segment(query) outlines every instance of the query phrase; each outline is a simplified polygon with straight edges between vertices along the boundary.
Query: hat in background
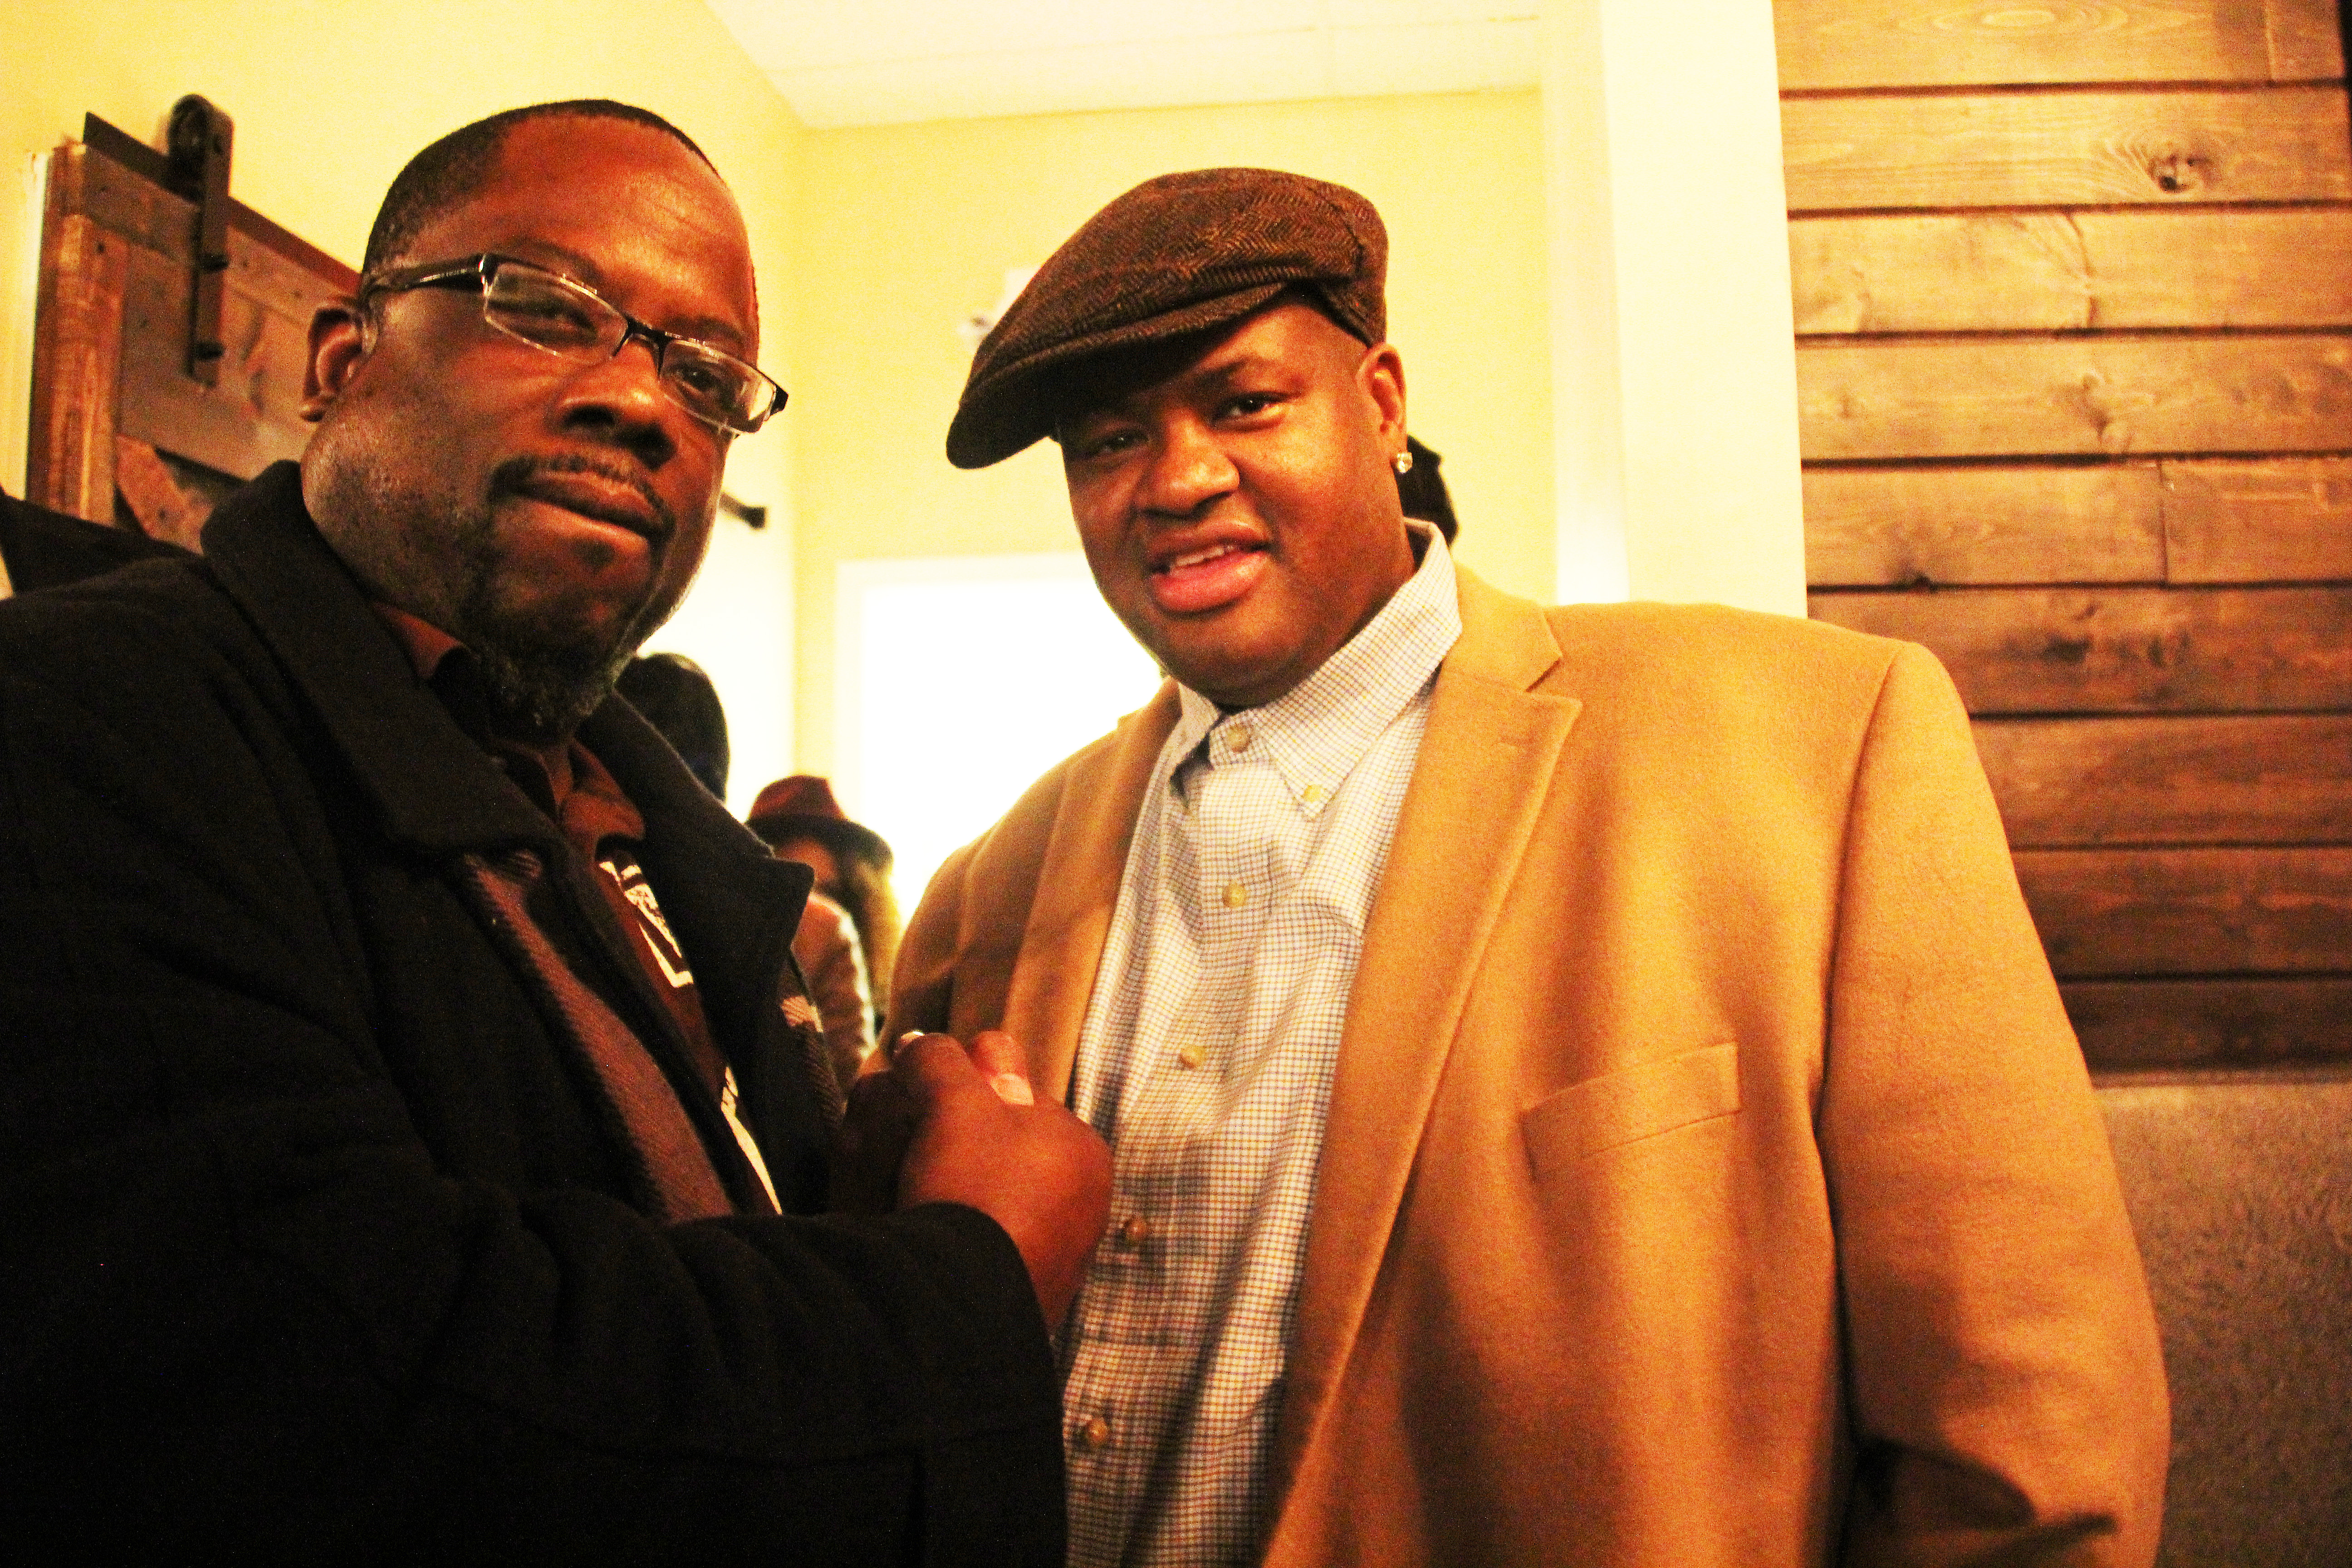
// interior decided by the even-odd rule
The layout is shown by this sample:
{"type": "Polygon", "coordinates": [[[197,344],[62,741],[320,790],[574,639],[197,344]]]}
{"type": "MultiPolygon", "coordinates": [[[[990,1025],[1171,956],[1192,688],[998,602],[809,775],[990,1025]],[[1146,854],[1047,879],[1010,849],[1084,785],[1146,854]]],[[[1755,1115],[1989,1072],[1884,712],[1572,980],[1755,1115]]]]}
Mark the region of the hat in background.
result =
{"type": "Polygon", "coordinates": [[[887,842],[872,830],[845,817],[836,801],[828,779],[816,775],[793,775],[770,784],[759,793],[745,823],[772,847],[797,837],[809,837],[839,854],[847,853],[874,865],[877,870],[887,873],[894,858],[887,842]]]}
{"type": "Polygon", "coordinates": [[[1047,260],[980,345],[948,435],[947,456],[960,468],[980,468],[1011,456],[1050,433],[1051,415],[1045,395],[1055,372],[1097,354],[1142,348],[1239,321],[1289,289],[1305,288],[1337,323],[1370,345],[1385,338],[1386,232],[1372,204],[1347,187],[1294,174],[1254,168],[1219,168],[1160,176],[1138,185],[1097,213],[1047,260]]]}

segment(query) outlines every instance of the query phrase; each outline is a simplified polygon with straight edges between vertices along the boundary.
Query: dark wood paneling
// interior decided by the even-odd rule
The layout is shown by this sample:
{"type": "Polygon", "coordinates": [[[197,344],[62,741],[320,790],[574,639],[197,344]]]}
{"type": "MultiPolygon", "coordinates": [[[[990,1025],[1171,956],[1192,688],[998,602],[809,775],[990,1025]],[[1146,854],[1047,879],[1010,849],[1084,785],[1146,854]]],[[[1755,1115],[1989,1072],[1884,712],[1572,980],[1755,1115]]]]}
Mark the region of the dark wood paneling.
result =
{"type": "Polygon", "coordinates": [[[2352,715],[2225,716],[1979,721],[1974,733],[2011,844],[2020,848],[2170,844],[2285,845],[2329,841],[2352,845],[2352,715]]]}
{"type": "Polygon", "coordinates": [[[1776,0],[1773,14],[1783,90],[1902,86],[2133,81],[2242,81],[2316,79],[2342,74],[2332,0],[2148,0],[2026,6],[2008,3],[1954,5],[1948,0],[1776,0]]]}
{"type": "Polygon", "coordinates": [[[2168,581],[2185,584],[2352,579],[2352,460],[2335,458],[2283,458],[2248,461],[2169,461],[2161,466],[2168,581]]]}
{"type": "Polygon", "coordinates": [[[2222,589],[1962,589],[1919,593],[1822,594],[1810,599],[1813,618],[1927,645],[1944,661],[1973,714],[2138,712],[2320,711],[2352,709],[2352,587],[2222,589]]]}
{"type": "Polygon", "coordinates": [[[1814,586],[1861,586],[1918,584],[2160,583],[2165,571],[2161,481],[2156,463],[2087,466],[1808,468],[1802,476],[1808,579],[1814,586]]]}
{"type": "Polygon", "coordinates": [[[1821,216],[1796,219],[1789,226],[1796,331],[1806,334],[2158,328],[2326,327],[2352,323],[2352,209],[2047,212],[1821,216]]]}
{"type": "Polygon", "coordinates": [[[2189,1067],[2255,1067],[2352,1057],[2352,976],[2322,979],[2074,982],[2061,991],[2089,1063],[2095,1071],[2189,1067]]]}
{"type": "Polygon", "coordinates": [[[2142,850],[2026,849],[2015,854],[2019,878],[2055,973],[2063,979],[2231,973],[2352,973],[2352,847],[2287,848],[2189,848],[2142,850]]]}
{"type": "Polygon", "coordinates": [[[1789,99],[1782,103],[1784,178],[1792,211],[2352,200],[2352,141],[2347,141],[2345,92],[2337,87],[2291,87],[2256,90],[2099,91],[1789,99]]]}
{"type": "Polygon", "coordinates": [[[2352,448],[2352,335],[2251,334],[2219,338],[2116,336],[2053,340],[1809,341],[1797,349],[1801,455],[1811,460],[2336,451],[2352,448]]]}
{"type": "Polygon", "coordinates": [[[122,354],[122,304],[131,246],[77,212],[84,159],[79,148],[67,148],[53,158],[42,241],[41,280],[37,307],[31,402],[36,412],[27,456],[26,497],[36,503],[95,521],[112,521],[114,419],[122,354]]]}

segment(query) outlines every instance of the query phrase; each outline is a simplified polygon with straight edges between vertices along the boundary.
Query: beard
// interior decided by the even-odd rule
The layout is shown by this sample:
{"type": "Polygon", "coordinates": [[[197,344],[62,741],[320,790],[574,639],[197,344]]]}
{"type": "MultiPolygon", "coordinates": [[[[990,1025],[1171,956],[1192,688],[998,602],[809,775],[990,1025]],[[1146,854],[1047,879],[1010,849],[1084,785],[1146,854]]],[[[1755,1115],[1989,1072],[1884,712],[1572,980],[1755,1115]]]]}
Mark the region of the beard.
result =
{"type": "Polygon", "coordinates": [[[488,504],[462,521],[456,532],[460,564],[458,599],[449,629],[477,658],[497,729],[504,735],[539,746],[562,742],[610,695],[618,674],[660,620],[654,603],[660,583],[659,559],[677,533],[676,519],[657,495],[620,467],[584,458],[517,458],[500,464],[491,476],[488,504]],[[495,512],[499,499],[520,494],[534,475],[589,471],[614,479],[637,489],[660,516],[665,531],[644,592],[625,614],[599,628],[596,617],[524,610],[509,600],[518,570],[502,551],[496,533],[495,512]]]}

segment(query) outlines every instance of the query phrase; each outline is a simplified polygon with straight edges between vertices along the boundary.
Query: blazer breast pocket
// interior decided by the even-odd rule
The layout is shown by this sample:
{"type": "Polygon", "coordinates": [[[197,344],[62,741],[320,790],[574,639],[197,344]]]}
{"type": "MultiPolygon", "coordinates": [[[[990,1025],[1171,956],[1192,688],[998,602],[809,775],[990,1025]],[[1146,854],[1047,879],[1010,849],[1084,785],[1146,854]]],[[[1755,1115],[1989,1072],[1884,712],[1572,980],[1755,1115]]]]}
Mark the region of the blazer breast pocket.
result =
{"type": "Polygon", "coordinates": [[[1740,1108],[1737,1044],[1727,1042],[1657,1060],[1649,1061],[1568,1086],[1540,1100],[1521,1113],[1522,1134],[1534,1173],[1538,1181],[1591,1155],[1705,1121],[1737,1113],[1740,1108]]]}

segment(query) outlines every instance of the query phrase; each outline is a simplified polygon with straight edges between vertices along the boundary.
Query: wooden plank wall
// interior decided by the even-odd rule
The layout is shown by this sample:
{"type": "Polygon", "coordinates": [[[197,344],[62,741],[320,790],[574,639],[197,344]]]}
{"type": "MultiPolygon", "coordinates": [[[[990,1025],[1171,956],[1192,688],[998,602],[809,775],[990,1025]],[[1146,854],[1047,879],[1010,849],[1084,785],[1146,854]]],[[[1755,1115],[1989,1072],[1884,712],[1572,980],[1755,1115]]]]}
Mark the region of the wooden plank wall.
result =
{"type": "Polygon", "coordinates": [[[2036,7],[1933,0],[1777,0],[1812,616],[1927,644],[1947,663],[1969,705],[2027,895],[2093,1067],[2107,1070],[2352,1057],[2352,150],[2336,0],[2131,0],[2036,7]]]}

